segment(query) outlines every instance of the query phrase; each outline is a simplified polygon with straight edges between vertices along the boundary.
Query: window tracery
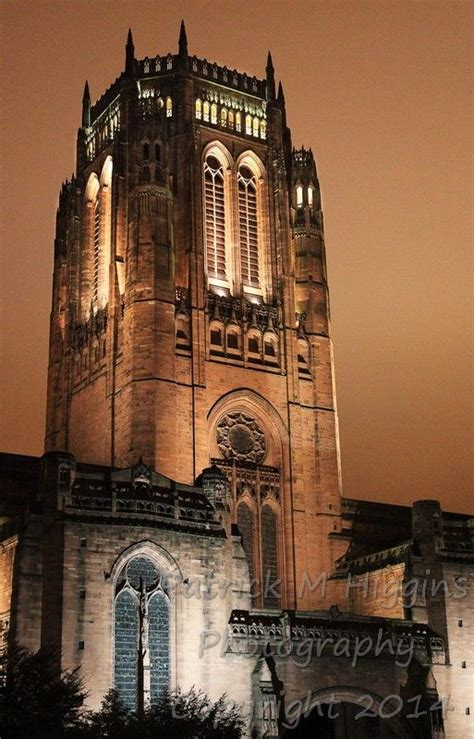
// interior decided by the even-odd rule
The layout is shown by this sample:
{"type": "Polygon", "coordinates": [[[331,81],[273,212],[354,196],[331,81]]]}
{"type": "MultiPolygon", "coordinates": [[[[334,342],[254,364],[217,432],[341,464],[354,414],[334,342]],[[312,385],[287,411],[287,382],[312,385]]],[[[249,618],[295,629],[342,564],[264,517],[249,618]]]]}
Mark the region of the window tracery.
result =
{"type": "Polygon", "coordinates": [[[124,703],[132,710],[146,706],[155,701],[170,687],[170,600],[166,591],[164,575],[150,558],[140,554],[128,561],[119,574],[115,587],[114,611],[115,637],[114,660],[114,685],[124,703]]]}

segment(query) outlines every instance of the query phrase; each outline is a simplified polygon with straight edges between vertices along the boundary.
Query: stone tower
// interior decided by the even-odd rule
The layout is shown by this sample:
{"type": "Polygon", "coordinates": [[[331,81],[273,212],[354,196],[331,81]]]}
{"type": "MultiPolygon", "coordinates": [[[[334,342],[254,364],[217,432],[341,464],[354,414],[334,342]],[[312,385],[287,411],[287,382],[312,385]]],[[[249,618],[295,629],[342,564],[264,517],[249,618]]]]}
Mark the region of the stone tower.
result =
{"type": "Polygon", "coordinates": [[[341,535],[339,453],[321,199],[312,150],[293,149],[281,83],[276,91],[273,63],[269,53],[264,80],[190,55],[183,24],[177,53],[136,60],[131,32],[126,43],[125,69],[93,106],[86,82],[77,141],[77,171],[60,192],[56,231],[45,451],[67,450],[83,462],[122,468],[136,464],[138,458],[170,478],[190,485],[205,468],[215,465],[228,476],[232,492],[232,517],[239,527],[254,580],[255,604],[273,607],[317,608],[320,591],[299,588],[301,581],[329,571],[346,547],[341,535]]]}

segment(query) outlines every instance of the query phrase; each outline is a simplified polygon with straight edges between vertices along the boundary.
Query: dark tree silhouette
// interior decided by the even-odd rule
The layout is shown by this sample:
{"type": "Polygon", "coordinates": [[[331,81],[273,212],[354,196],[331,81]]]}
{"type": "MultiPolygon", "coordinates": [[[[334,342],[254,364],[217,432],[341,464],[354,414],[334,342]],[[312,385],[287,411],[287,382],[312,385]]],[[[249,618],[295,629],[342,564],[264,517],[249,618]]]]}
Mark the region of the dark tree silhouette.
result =
{"type": "Polygon", "coordinates": [[[34,653],[13,642],[0,656],[0,736],[4,739],[47,739],[54,739],[66,736],[69,730],[80,725],[83,701],[87,697],[77,670],[58,672],[56,654],[43,648],[34,653]]]}
{"type": "Polygon", "coordinates": [[[213,703],[203,692],[193,689],[186,693],[180,689],[166,694],[140,715],[128,711],[120,699],[116,691],[112,690],[105,696],[100,711],[91,715],[88,729],[81,735],[96,739],[151,739],[236,739],[241,739],[244,723],[237,706],[228,706],[225,695],[213,703]]]}
{"type": "Polygon", "coordinates": [[[225,695],[214,702],[201,691],[193,688],[186,693],[179,689],[166,693],[150,707],[138,713],[130,711],[122,701],[115,690],[110,690],[104,698],[100,710],[96,712],[85,711],[83,705],[86,695],[77,670],[58,672],[56,653],[43,649],[33,653],[14,643],[0,657],[0,739],[179,739],[241,739],[244,723],[237,706],[228,703],[225,695]]]}

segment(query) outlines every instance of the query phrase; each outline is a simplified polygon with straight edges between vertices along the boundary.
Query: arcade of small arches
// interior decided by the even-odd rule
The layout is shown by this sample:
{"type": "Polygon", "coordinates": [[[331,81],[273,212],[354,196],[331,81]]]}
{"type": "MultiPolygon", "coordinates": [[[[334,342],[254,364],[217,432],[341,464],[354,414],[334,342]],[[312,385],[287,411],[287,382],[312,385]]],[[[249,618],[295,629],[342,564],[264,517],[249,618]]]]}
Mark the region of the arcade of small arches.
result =
{"type": "Polygon", "coordinates": [[[267,138],[267,123],[265,118],[228,106],[220,106],[215,102],[211,102],[197,98],[195,102],[195,116],[196,120],[211,124],[226,129],[264,140],[267,138]]]}

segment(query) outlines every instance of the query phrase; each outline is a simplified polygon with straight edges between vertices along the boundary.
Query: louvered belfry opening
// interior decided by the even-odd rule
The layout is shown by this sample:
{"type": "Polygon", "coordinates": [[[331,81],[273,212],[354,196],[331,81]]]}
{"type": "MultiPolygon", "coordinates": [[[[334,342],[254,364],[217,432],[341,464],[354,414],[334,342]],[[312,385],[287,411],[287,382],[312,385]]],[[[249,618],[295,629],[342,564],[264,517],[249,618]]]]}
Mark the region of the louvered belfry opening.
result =
{"type": "Polygon", "coordinates": [[[239,168],[238,177],[239,232],[242,281],[244,285],[260,288],[259,271],[258,238],[257,191],[256,177],[248,167],[243,166],[239,168]]]}
{"type": "Polygon", "coordinates": [[[213,156],[207,156],[205,163],[204,171],[205,191],[205,223],[207,267],[208,277],[215,279],[226,280],[226,255],[225,198],[224,175],[223,167],[217,158],[213,156]]]}

